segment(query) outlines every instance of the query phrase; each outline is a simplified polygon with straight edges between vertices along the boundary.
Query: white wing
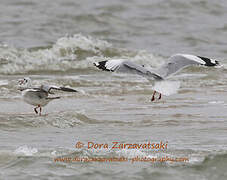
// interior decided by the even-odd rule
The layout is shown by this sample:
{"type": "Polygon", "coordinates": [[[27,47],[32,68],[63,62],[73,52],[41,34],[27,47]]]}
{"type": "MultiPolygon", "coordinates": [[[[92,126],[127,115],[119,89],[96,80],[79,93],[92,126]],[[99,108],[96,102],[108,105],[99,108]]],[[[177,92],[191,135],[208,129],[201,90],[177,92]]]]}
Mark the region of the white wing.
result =
{"type": "Polygon", "coordinates": [[[104,70],[105,71],[119,72],[124,73],[138,74],[146,77],[147,78],[151,78],[156,80],[160,80],[163,78],[156,73],[151,70],[144,67],[140,65],[138,65],[128,60],[120,59],[115,59],[117,60],[112,60],[97,62],[93,64],[100,69],[104,70]]]}
{"type": "Polygon", "coordinates": [[[45,85],[41,85],[40,88],[42,90],[48,93],[53,94],[52,90],[57,90],[69,92],[78,92],[78,91],[71,88],[64,87],[52,86],[45,85]]]}
{"type": "Polygon", "coordinates": [[[211,66],[215,66],[219,65],[219,62],[215,60],[204,57],[192,55],[184,54],[177,54],[172,56],[171,56],[167,62],[168,63],[166,63],[158,69],[155,71],[159,74],[164,78],[176,73],[186,67],[193,65],[198,65],[211,66]]]}

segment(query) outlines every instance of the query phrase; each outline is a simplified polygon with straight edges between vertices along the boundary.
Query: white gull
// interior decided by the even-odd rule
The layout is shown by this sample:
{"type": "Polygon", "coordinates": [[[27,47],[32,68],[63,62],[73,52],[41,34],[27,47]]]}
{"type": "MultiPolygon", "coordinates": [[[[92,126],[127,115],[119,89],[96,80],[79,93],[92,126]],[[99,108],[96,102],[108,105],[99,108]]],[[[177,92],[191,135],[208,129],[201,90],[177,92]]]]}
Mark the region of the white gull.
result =
{"type": "Polygon", "coordinates": [[[59,99],[61,97],[49,97],[49,94],[54,94],[53,90],[57,90],[69,92],[77,92],[79,91],[66,87],[61,87],[45,85],[41,85],[37,87],[32,87],[31,79],[28,77],[24,77],[26,78],[20,79],[18,80],[19,86],[18,90],[22,91],[22,99],[27,103],[31,105],[35,106],[34,110],[37,115],[38,113],[37,108],[41,109],[40,110],[39,115],[41,115],[42,107],[46,106],[49,102],[55,99],[59,99]]]}
{"type": "Polygon", "coordinates": [[[95,62],[94,65],[100,69],[107,71],[126,73],[138,74],[143,76],[150,80],[158,81],[159,82],[159,86],[155,89],[151,99],[151,101],[154,101],[156,92],[159,92],[159,98],[157,99],[161,99],[161,91],[159,91],[160,87],[162,82],[172,75],[176,73],[186,67],[194,65],[211,66],[216,66],[220,63],[216,60],[205,57],[198,56],[187,54],[175,54],[169,58],[165,64],[158,68],[148,68],[138,64],[131,62],[133,61],[122,59],[114,59],[105,61],[95,62]]]}

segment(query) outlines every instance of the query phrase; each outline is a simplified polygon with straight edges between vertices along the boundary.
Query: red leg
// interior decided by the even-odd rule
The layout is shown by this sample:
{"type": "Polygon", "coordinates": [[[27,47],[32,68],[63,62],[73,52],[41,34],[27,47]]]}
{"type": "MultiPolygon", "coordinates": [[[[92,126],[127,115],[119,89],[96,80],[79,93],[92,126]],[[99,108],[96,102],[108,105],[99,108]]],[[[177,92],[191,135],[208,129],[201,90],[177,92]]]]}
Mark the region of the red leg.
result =
{"type": "Polygon", "coordinates": [[[152,96],[151,101],[154,101],[155,100],[155,96],[156,92],[155,90],[152,96]]]}
{"type": "Polygon", "coordinates": [[[159,98],[158,99],[160,100],[162,96],[160,92],[159,98]]]}
{"type": "Polygon", "coordinates": [[[42,109],[40,105],[37,106],[39,107],[40,111],[39,115],[41,116],[41,113],[42,109]]]}

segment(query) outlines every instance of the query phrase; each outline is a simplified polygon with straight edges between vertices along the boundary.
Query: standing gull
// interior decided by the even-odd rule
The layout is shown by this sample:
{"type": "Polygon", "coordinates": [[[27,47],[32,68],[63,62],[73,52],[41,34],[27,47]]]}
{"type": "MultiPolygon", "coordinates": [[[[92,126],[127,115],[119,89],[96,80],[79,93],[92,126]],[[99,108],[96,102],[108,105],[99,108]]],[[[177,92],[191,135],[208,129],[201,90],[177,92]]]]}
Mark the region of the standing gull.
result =
{"type": "MultiPolygon", "coordinates": [[[[136,64],[131,61],[122,59],[116,59],[98,62],[95,62],[94,65],[98,68],[107,71],[125,73],[139,74],[145,77],[149,80],[152,80],[160,82],[167,79],[167,78],[181,70],[186,67],[194,65],[211,66],[216,66],[220,63],[216,60],[204,57],[186,54],[176,54],[172,56],[171,56],[165,64],[158,68],[152,69],[154,68],[148,68],[141,65],[136,64]]],[[[155,99],[155,95],[158,91],[154,90],[151,100],[152,101],[156,100],[155,99]]],[[[159,91],[159,95],[158,99],[161,99],[161,94],[159,91]]]]}
{"type": "Polygon", "coordinates": [[[38,113],[37,109],[39,108],[40,112],[39,111],[39,115],[41,115],[42,107],[46,106],[49,102],[55,99],[59,99],[61,97],[49,97],[49,94],[54,94],[53,90],[57,90],[69,92],[77,92],[79,91],[70,88],[64,87],[51,86],[47,85],[43,85],[36,87],[32,87],[31,80],[29,77],[24,77],[26,78],[20,79],[18,80],[19,86],[18,90],[22,91],[22,97],[25,102],[31,105],[35,106],[34,110],[37,115],[38,113]]]}

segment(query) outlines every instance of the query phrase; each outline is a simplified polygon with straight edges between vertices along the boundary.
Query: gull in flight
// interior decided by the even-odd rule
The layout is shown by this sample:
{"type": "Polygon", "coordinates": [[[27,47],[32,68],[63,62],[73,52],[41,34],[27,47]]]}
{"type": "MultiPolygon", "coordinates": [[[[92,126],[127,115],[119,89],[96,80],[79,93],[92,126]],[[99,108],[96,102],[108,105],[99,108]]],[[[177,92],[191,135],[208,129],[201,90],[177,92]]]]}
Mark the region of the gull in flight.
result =
{"type": "MultiPolygon", "coordinates": [[[[158,82],[162,82],[172,75],[176,73],[186,67],[194,65],[211,66],[216,66],[220,63],[216,60],[205,57],[198,56],[186,54],[175,54],[168,59],[167,62],[160,67],[155,69],[151,68],[144,67],[143,65],[136,64],[129,60],[121,59],[116,59],[97,62],[93,63],[95,64],[93,65],[102,70],[107,71],[115,72],[126,73],[138,74],[143,76],[150,80],[158,82]]],[[[156,92],[155,88],[152,96],[151,101],[155,101],[155,94],[156,94],[158,90],[156,92]]],[[[158,99],[161,99],[162,94],[159,90],[159,95],[158,99]]]]}
{"type": "Polygon", "coordinates": [[[47,85],[43,85],[36,87],[32,87],[31,79],[28,77],[24,77],[26,78],[20,79],[18,80],[19,86],[18,90],[22,91],[22,99],[27,103],[31,105],[35,106],[34,110],[37,115],[38,113],[37,109],[39,108],[39,115],[41,115],[42,107],[46,106],[49,102],[55,99],[59,99],[61,97],[49,97],[49,94],[54,94],[53,90],[57,90],[69,92],[77,92],[79,91],[70,88],[64,87],[51,86],[47,85]]]}

